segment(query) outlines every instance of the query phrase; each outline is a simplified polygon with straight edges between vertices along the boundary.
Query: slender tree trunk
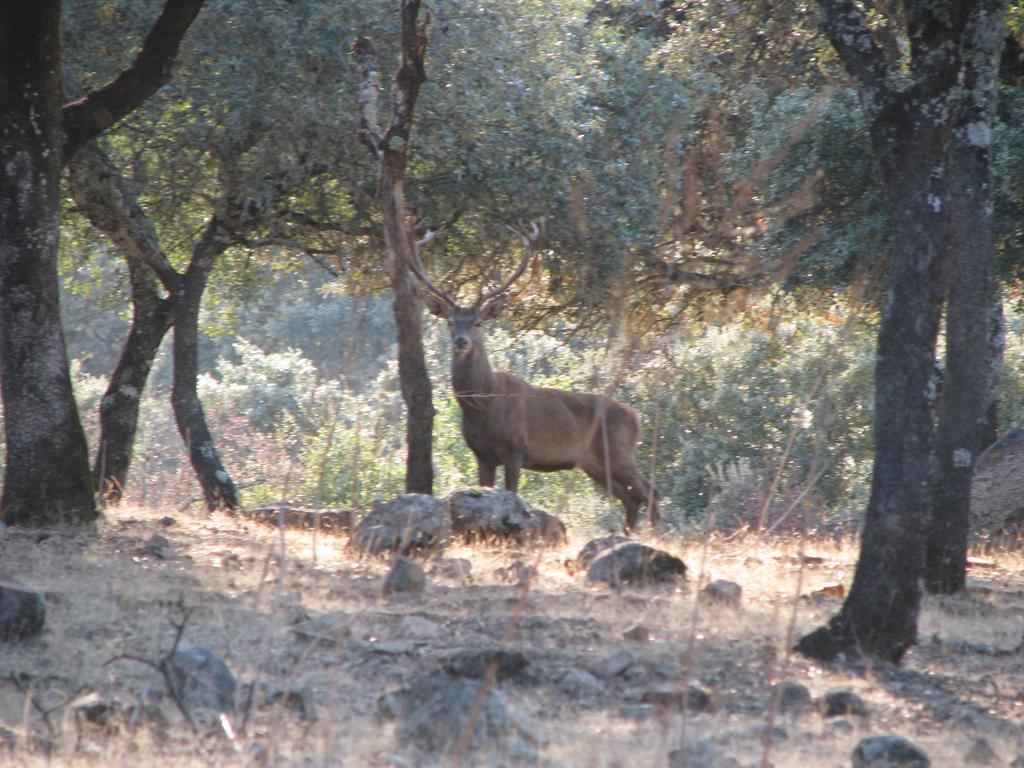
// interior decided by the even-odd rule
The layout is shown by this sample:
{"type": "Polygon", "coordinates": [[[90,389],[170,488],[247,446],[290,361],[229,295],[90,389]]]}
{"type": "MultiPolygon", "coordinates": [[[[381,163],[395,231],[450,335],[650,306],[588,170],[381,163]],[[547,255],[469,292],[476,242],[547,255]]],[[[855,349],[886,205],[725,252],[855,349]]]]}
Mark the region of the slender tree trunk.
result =
{"type": "Polygon", "coordinates": [[[117,364],[100,405],[100,437],[93,465],[93,473],[103,503],[116,504],[121,500],[132,458],[140,403],[156,354],[173,321],[173,293],[180,280],[161,251],[155,230],[115,166],[93,141],[81,150],[69,166],[69,186],[77,206],[96,228],[107,235],[122,254],[128,266],[133,313],[130,329],[117,364]],[[152,265],[156,265],[170,292],[164,299],[159,295],[157,273],[152,265]]]}
{"type": "Polygon", "coordinates": [[[400,167],[393,167],[386,152],[381,171],[381,193],[392,289],[394,293],[393,308],[397,331],[398,349],[398,369],[401,393],[406,407],[406,443],[407,447],[405,485],[406,493],[433,494],[432,431],[434,413],[431,382],[427,370],[423,340],[423,326],[421,302],[413,287],[407,260],[411,234],[404,222],[404,208],[402,175],[404,171],[404,157],[400,167]]]}
{"type": "Polygon", "coordinates": [[[214,215],[194,249],[192,260],[183,278],[175,309],[173,356],[174,366],[172,402],[179,432],[188,449],[191,462],[202,488],[208,509],[236,509],[241,503],[237,489],[222,463],[213,441],[197,391],[198,367],[198,329],[201,300],[216,258],[232,243],[222,231],[219,218],[214,215]]]}
{"type": "Polygon", "coordinates": [[[930,592],[951,593],[965,589],[971,489],[974,461],[983,449],[990,390],[990,359],[991,309],[995,296],[994,265],[995,240],[992,213],[993,208],[991,139],[999,60],[1003,39],[1004,2],[990,2],[988,12],[998,15],[994,20],[982,11],[973,15],[968,25],[963,84],[964,94],[950,148],[947,239],[951,268],[946,317],[946,371],[937,432],[937,471],[934,504],[929,525],[926,551],[925,584],[930,592]]]}
{"type": "Polygon", "coordinates": [[[86,442],[73,395],[60,313],[57,273],[61,128],[60,3],[55,0],[7,4],[0,30],[0,165],[5,170],[0,178],[0,328],[0,393],[4,407],[6,462],[1,507],[7,524],[38,525],[91,523],[97,516],[86,442]]]}

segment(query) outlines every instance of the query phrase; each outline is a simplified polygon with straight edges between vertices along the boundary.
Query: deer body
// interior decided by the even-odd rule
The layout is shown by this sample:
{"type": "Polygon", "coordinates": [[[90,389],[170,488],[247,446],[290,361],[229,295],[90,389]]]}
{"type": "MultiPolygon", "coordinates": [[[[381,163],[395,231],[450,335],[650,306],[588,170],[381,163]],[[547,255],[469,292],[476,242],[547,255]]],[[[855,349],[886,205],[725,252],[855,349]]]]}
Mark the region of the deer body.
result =
{"type": "MultiPolygon", "coordinates": [[[[492,370],[487,356],[481,325],[499,314],[504,304],[504,292],[526,267],[526,258],[514,275],[502,288],[478,299],[472,307],[460,307],[452,298],[429,282],[418,262],[412,270],[431,292],[423,295],[429,311],[448,320],[453,346],[451,369],[452,386],[462,414],[462,434],[477,460],[479,485],[494,487],[498,465],[504,467],[506,489],[517,492],[521,469],[544,472],[579,469],[621,501],[626,509],[626,531],[636,528],[640,508],[648,507],[652,526],[659,526],[658,492],[636,468],[635,452],[639,431],[639,419],[635,410],[606,396],[533,386],[514,374],[492,370]]],[[[524,243],[532,243],[531,239],[523,237],[524,243]]]]}

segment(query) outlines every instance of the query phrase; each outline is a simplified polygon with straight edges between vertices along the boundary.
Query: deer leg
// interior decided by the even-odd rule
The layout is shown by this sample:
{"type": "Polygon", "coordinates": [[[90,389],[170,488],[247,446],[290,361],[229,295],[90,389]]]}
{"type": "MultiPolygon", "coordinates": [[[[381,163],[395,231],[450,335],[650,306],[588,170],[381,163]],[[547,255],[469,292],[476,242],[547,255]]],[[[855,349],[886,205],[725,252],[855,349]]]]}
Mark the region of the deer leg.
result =
{"type": "Polygon", "coordinates": [[[505,474],[505,488],[510,491],[517,492],[519,483],[521,465],[519,461],[514,460],[504,464],[505,474]]]}
{"type": "Polygon", "coordinates": [[[497,466],[498,465],[486,463],[478,458],[478,480],[480,486],[491,487],[495,487],[497,466]]]}

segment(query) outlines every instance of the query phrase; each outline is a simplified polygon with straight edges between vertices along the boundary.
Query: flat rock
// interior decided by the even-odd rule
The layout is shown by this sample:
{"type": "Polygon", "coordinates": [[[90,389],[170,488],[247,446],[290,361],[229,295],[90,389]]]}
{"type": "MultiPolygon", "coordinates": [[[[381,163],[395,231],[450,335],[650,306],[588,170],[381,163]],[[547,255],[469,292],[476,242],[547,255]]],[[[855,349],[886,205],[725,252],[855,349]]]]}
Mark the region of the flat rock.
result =
{"type": "Polygon", "coordinates": [[[930,768],[930,760],[922,750],[904,738],[895,736],[873,736],[862,739],[856,746],[852,754],[852,768],[930,768]]]}
{"type": "Polygon", "coordinates": [[[595,695],[603,691],[603,686],[599,679],[587,671],[569,667],[560,677],[557,684],[560,691],[574,697],[595,695]]]}
{"type": "Polygon", "coordinates": [[[404,494],[388,502],[375,504],[373,510],[356,526],[348,545],[359,554],[380,555],[395,553],[406,555],[416,553],[437,551],[446,546],[451,537],[451,519],[445,505],[434,497],[423,494],[404,494]]]}
{"type": "Polygon", "coordinates": [[[435,640],[446,636],[446,630],[439,624],[423,617],[414,615],[407,615],[400,620],[394,629],[395,635],[401,639],[424,640],[435,640]]]}
{"type": "Polygon", "coordinates": [[[678,711],[699,712],[706,712],[712,710],[712,700],[710,694],[696,686],[690,685],[683,689],[676,687],[664,686],[653,688],[646,691],[640,696],[640,702],[650,704],[662,709],[678,711]]]}
{"type": "Polygon", "coordinates": [[[669,768],[740,768],[739,761],[726,754],[723,750],[706,740],[689,743],[682,749],[672,751],[669,756],[669,768]]]}
{"type": "Polygon", "coordinates": [[[613,547],[595,559],[587,569],[586,581],[603,583],[616,587],[625,585],[642,586],[657,584],[673,583],[685,578],[686,567],[682,560],[666,552],[631,541],[613,547]]]}
{"type": "Polygon", "coordinates": [[[498,541],[515,543],[520,545],[534,543],[558,545],[566,541],[565,526],[558,518],[543,510],[537,509],[511,491],[492,488],[473,488],[454,492],[445,500],[451,516],[453,532],[467,542],[480,541],[498,541]]]}
{"type": "Polygon", "coordinates": [[[630,651],[626,649],[619,649],[619,650],[595,663],[591,668],[593,674],[602,679],[608,680],[622,673],[636,661],[635,655],[630,651]]]}
{"type": "Polygon", "coordinates": [[[296,636],[305,641],[316,642],[326,646],[335,646],[351,634],[350,626],[351,617],[348,613],[341,611],[334,611],[296,623],[291,629],[296,636]]]}
{"type": "Polygon", "coordinates": [[[484,679],[490,671],[496,681],[513,680],[522,678],[528,666],[528,661],[522,653],[498,648],[488,648],[484,649],[470,649],[457,652],[444,661],[442,668],[449,675],[474,679],[484,679]]]}
{"type": "Polygon", "coordinates": [[[740,606],[742,595],[742,587],[734,582],[723,580],[716,580],[706,585],[700,592],[700,601],[706,604],[715,604],[735,608],[740,606]]]}
{"type": "Polygon", "coordinates": [[[439,558],[434,559],[429,566],[429,574],[434,577],[467,583],[471,581],[472,577],[472,564],[470,560],[463,558],[439,558]]]}
{"type": "Polygon", "coordinates": [[[0,640],[5,641],[19,640],[39,635],[42,631],[45,620],[45,605],[42,593],[32,589],[8,573],[0,571],[0,640]]]}

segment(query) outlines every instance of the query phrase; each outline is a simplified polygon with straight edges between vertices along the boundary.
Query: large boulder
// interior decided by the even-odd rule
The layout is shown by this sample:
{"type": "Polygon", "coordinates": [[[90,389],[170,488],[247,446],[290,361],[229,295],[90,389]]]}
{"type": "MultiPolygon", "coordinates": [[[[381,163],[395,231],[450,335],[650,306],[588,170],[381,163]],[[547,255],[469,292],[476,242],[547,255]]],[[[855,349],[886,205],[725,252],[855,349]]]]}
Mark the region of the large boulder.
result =
{"type": "Polygon", "coordinates": [[[585,577],[588,582],[600,582],[615,587],[627,585],[638,586],[672,583],[685,578],[686,567],[682,560],[666,552],[635,542],[631,541],[614,546],[592,562],[585,577]]]}
{"type": "Polygon", "coordinates": [[[361,554],[378,555],[398,553],[404,555],[441,550],[451,538],[451,520],[446,506],[432,496],[421,494],[404,494],[388,502],[375,504],[373,510],[355,527],[349,546],[361,554]]]}
{"type": "Polygon", "coordinates": [[[5,641],[24,639],[41,633],[45,618],[45,607],[42,594],[30,588],[9,574],[0,570],[0,640],[5,641]]]}
{"type": "Polygon", "coordinates": [[[557,545],[566,542],[565,526],[558,518],[545,511],[533,507],[512,491],[489,488],[473,488],[454,492],[446,500],[451,516],[453,532],[463,537],[465,541],[506,541],[518,544],[537,543],[557,545]]]}
{"type": "Polygon", "coordinates": [[[431,763],[442,757],[455,757],[465,730],[472,721],[472,730],[467,735],[466,749],[477,757],[492,756],[483,764],[494,764],[499,758],[514,763],[535,762],[536,756],[531,737],[511,721],[504,699],[498,692],[474,680],[444,675],[432,675],[415,679],[409,686],[381,697],[379,708],[381,715],[396,722],[396,736],[401,746],[414,751],[421,759],[416,765],[431,763]]]}
{"type": "Polygon", "coordinates": [[[1024,428],[1016,427],[1008,432],[979,456],[976,462],[972,484],[971,509],[971,533],[974,538],[990,536],[1005,537],[1018,540],[1024,539],[1024,428]]]}
{"type": "Polygon", "coordinates": [[[586,570],[596,558],[614,547],[632,541],[628,537],[616,534],[597,538],[587,542],[577,555],[576,562],[577,568],[581,570],[586,570]]]}
{"type": "Polygon", "coordinates": [[[193,723],[208,725],[215,723],[219,714],[235,712],[237,682],[226,664],[214,651],[202,646],[181,646],[160,663],[166,680],[172,688],[172,696],[188,714],[193,723]]]}

